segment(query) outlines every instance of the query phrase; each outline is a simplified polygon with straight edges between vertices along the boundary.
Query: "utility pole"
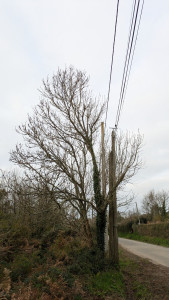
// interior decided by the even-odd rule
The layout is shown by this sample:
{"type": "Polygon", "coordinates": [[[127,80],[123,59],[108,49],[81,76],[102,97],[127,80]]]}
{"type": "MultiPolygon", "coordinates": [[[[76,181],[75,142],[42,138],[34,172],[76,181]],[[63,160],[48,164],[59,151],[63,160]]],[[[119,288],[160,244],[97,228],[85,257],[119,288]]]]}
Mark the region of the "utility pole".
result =
{"type": "Polygon", "coordinates": [[[136,206],[137,215],[138,217],[138,221],[139,223],[138,224],[140,225],[140,220],[139,213],[138,209],[137,202],[135,202],[136,206]]]}
{"type": "MultiPolygon", "coordinates": [[[[101,175],[102,173],[101,179],[102,177],[102,194],[105,200],[106,194],[106,175],[105,158],[105,153],[104,136],[104,122],[101,122],[101,155],[102,167],[102,171],[101,175]]],[[[105,251],[108,251],[108,221],[107,221],[105,233],[105,251]]]]}
{"type": "Polygon", "coordinates": [[[117,210],[116,191],[115,187],[116,181],[116,161],[115,142],[115,132],[113,129],[112,134],[112,147],[111,151],[109,155],[109,231],[109,258],[113,265],[118,265],[119,263],[118,244],[117,223],[117,210]]]}
{"type": "Polygon", "coordinates": [[[105,164],[105,153],[104,138],[104,122],[101,122],[101,138],[102,152],[101,150],[102,156],[101,154],[102,158],[102,193],[105,198],[106,194],[106,179],[105,164]]]}

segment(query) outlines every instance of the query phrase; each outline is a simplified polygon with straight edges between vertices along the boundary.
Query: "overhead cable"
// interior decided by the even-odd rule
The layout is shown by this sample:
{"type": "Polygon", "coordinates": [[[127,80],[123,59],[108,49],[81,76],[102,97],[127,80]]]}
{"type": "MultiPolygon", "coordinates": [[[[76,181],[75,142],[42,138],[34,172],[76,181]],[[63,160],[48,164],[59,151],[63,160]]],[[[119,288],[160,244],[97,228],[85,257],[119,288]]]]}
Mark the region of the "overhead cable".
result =
{"type": "Polygon", "coordinates": [[[119,5],[119,0],[117,0],[116,13],[115,24],[114,31],[113,46],[112,52],[111,65],[110,71],[109,84],[108,90],[107,103],[106,111],[105,126],[106,128],[107,115],[108,111],[108,107],[110,95],[111,82],[112,72],[113,64],[114,60],[115,44],[116,40],[117,24],[118,17],[119,5]]]}
{"type": "Polygon", "coordinates": [[[133,29],[135,15],[137,0],[134,0],[133,3],[133,8],[132,10],[131,19],[129,33],[127,46],[125,60],[123,71],[123,73],[121,87],[119,100],[117,112],[115,125],[117,126],[117,121],[118,117],[121,107],[121,102],[122,92],[125,82],[125,77],[127,69],[127,67],[129,56],[129,50],[131,46],[131,40],[133,29]]]}
{"type": "Polygon", "coordinates": [[[138,35],[140,24],[143,10],[144,2],[144,0],[143,0],[142,7],[141,6],[141,11],[138,24],[136,36],[134,46],[132,55],[130,64],[129,69],[128,75],[127,77],[126,86],[124,94],[124,100],[125,98],[127,88],[130,75],[132,65],[133,61],[134,54],[136,46],[138,35]]]}
{"type": "Polygon", "coordinates": [[[140,0],[134,0],[133,5],[131,20],[129,33],[127,49],[126,54],[124,67],[123,72],[121,87],[119,101],[116,117],[115,127],[118,127],[118,125],[122,108],[124,101],[125,96],[130,74],[133,59],[137,40],[140,25],[143,8],[144,4],[144,0],[143,0],[141,9],[140,13],[139,22],[138,19],[140,3],[140,0]]]}
{"type": "Polygon", "coordinates": [[[116,118],[116,124],[114,125],[118,126],[119,119],[122,106],[122,105],[124,101],[123,94],[124,96],[124,89],[125,91],[127,77],[129,64],[130,60],[133,43],[134,36],[136,25],[138,13],[139,8],[140,0],[134,0],[131,22],[130,26],[128,42],[125,61],[123,72],[121,87],[119,101],[116,118]]]}

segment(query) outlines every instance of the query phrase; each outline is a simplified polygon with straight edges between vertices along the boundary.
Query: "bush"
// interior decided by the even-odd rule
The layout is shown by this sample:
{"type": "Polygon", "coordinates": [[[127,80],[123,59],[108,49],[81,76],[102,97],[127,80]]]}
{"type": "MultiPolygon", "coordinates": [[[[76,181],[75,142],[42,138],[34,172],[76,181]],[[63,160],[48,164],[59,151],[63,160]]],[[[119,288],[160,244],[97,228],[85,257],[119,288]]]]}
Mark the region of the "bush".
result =
{"type": "Polygon", "coordinates": [[[46,263],[47,257],[45,254],[45,251],[40,249],[41,250],[37,250],[33,252],[31,256],[31,260],[34,268],[35,265],[35,267],[39,265],[41,265],[45,263],[46,263]]]}
{"type": "Polygon", "coordinates": [[[31,262],[26,256],[22,255],[17,257],[16,257],[13,263],[12,268],[11,277],[13,281],[18,281],[18,279],[23,280],[24,280],[31,271],[32,269],[32,264],[31,262]]]}
{"type": "Polygon", "coordinates": [[[130,219],[131,220],[126,220],[122,222],[122,223],[118,225],[118,231],[123,233],[127,233],[131,232],[132,228],[132,226],[134,223],[134,221],[130,219]]]}
{"type": "Polygon", "coordinates": [[[138,216],[133,216],[129,218],[125,219],[120,223],[118,225],[118,232],[123,233],[128,233],[132,232],[132,229],[134,229],[134,231],[137,231],[137,226],[139,222],[139,219],[140,219],[141,224],[147,224],[148,219],[149,221],[149,216],[147,215],[141,215],[140,217],[138,220],[138,216]]]}
{"type": "Polygon", "coordinates": [[[61,275],[61,270],[60,270],[56,267],[52,267],[48,270],[48,274],[52,281],[53,282],[55,282],[57,278],[61,275]]]}
{"type": "Polygon", "coordinates": [[[70,273],[71,272],[76,275],[79,274],[92,274],[90,273],[96,274],[105,268],[105,261],[102,255],[102,252],[97,249],[92,249],[92,250],[86,247],[82,249],[73,253],[72,254],[72,264],[73,265],[69,266],[70,273]]]}
{"type": "Polygon", "coordinates": [[[157,237],[167,239],[169,239],[169,223],[159,223],[155,224],[150,224],[142,225],[142,224],[138,226],[138,232],[140,235],[153,237],[157,237]]]}
{"type": "MultiPolygon", "coordinates": [[[[34,287],[41,291],[49,293],[49,288],[47,284],[48,277],[46,273],[42,270],[42,271],[37,272],[34,274],[33,275],[31,278],[31,282],[33,286],[34,287]]],[[[29,280],[28,281],[29,283],[29,280]]]]}

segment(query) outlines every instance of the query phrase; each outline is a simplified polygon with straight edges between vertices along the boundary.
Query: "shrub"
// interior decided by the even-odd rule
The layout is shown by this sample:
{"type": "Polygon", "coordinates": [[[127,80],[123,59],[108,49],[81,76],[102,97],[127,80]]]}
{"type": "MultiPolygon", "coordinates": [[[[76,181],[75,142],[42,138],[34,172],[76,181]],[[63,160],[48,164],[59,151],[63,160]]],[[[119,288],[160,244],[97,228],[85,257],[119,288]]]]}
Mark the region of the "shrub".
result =
{"type": "Polygon", "coordinates": [[[33,252],[30,258],[32,262],[33,268],[35,265],[35,267],[39,265],[41,265],[45,263],[46,263],[47,258],[44,254],[44,251],[42,250],[37,250],[33,252]]]}
{"type": "Polygon", "coordinates": [[[92,250],[86,247],[82,249],[73,253],[72,254],[72,264],[73,265],[69,266],[70,273],[71,272],[76,275],[79,274],[90,274],[92,273],[97,274],[97,273],[105,268],[105,261],[103,257],[102,256],[102,252],[97,249],[92,249],[92,250]]]}
{"type": "Polygon", "coordinates": [[[52,281],[53,282],[55,282],[57,278],[61,275],[61,270],[60,270],[56,267],[52,267],[48,270],[48,274],[52,281]]]}
{"type": "Polygon", "coordinates": [[[123,233],[127,233],[131,232],[132,228],[132,226],[134,223],[134,221],[130,219],[131,220],[126,220],[122,222],[122,223],[118,225],[118,231],[123,233]]]}
{"type": "Polygon", "coordinates": [[[38,272],[34,274],[31,278],[32,285],[37,289],[42,292],[44,292],[48,294],[50,293],[50,291],[49,287],[47,283],[49,279],[47,275],[42,271],[43,272],[38,272]]]}
{"type": "Polygon", "coordinates": [[[142,224],[138,226],[138,233],[141,235],[154,237],[158,237],[166,239],[169,239],[169,223],[159,223],[155,224],[150,224],[142,225],[142,224]]]}
{"type": "Polygon", "coordinates": [[[17,256],[14,261],[12,267],[11,277],[13,281],[17,281],[19,279],[24,280],[31,271],[32,269],[32,264],[31,262],[26,256],[22,255],[21,256],[17,256]]]}

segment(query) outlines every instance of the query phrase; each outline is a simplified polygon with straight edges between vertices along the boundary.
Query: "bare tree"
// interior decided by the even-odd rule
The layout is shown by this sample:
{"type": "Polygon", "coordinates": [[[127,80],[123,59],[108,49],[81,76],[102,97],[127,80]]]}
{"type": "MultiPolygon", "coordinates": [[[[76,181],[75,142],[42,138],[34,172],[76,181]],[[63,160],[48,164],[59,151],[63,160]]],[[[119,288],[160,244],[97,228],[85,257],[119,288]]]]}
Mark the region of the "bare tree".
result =
{"type": "Polygon", "coordinates": [[[126,184],[131,182],[131,180],[142,166],[142,161],[140,157],[140,153],[142,148],[143,141],[143,137],[139,132],[136,134],[132,134],[128,132],[129,133],[125,134],[120,133],[116,140],[116,185],[118,189],[122,189],[126,184]]]}
{"type": "Polygon", "coordinates": [[[12,230],[16,229],[14,224],[17,224],[18,229],[24,226],[28,230],[30,234],[39,236],[45,232],[52,231],[54,232],[65,223],[64,226],[69,225],[65,221],[65,209],[59,205],[54,201],[54,197],[53,192],[50,188],[46,182],[39,181],[37,182],[31,178],[31,180],[25,176],[20,176],[14,171],[9,172],[1,171],[0,176],[0,186],[3,187],[3,191],[5,191],[6,195],[3,202],[3,206],[0,204],[0,210],[4,213],[4,217],[9,215],[9,219],[13,222],[12,230]]]}
{"type": "Polygon", "coordinates": [[[168,192],[164,191],[158,192],[154,192],[156,191],[152,190],[146,194],[142,202],[142,206],[144,213],[145,213],[150,215],[152,220],[161,216],[162,218],[165,217],[168,205],[169,200],[169,196],[168,192]]]}
{"type": "MultiPolygon", "coordinates": [[[[43,87],[40,91],[42,97],[39,105],[35,107],[33,116],[28,116],[28,122],[20,126],[17,131],[24,137],[24,145],[18,144],[15,150],[11,152],[11,161],[22,167],[26,170],[26,176],[33,180],[46,182],[50,191],[53,191],[54,200],[58,205],[61,203],[68,203],[79,212],[79,217],[83,220],[85,232],[92,245],[92,237],[87,215],[88,211],[91,207],[96,210],[97,245],[104,252],[104,237],[106,221],[106,209],[109,202],[109,198],[108,194],[104,197],[101,190],[98,148],[98,130],[100,126],[100,122],[104,112],[105,104],[100,102],[98,99],[94,100],[91,93],[88,89],[88,78],[85,73],[71,68],[63,70],[59,69],[50,82],[49,79],[43,82],[43,87]]],[[[141,143],[140,136],[134,137],[127,139],[122,148],[118,145],[117,154],[117,162],[119,165],[117,171],[117,181],[114,188],[119,187],[123,182],[127,182],[135,173],[139,166],[138,154],[141,143]]]]}
{"type": "MultiPolygon", "coordinates": [[[[19,126],[18,131],[24,137],[26,148],[21,145],[16,145],[16,150],[11,152],[11,160],[40,177],[44,179],[48,178],[49,184],[55,187],[55,191],[58,201],[64,200],[70,202],[74,208],[78,210],[80,217],[83,218],[88,235],[91,240],[91,234],[87,217],[87,211],[92,204],[91,199],[94,192],[95,202],[95,206],[98,215],[97,220],[98,240],[104,235],[105,209],[101,209],[103,202],[100,187],[100,176],[96,157],[95,144],[97,135],[97,131],[100,124],[100,120],[104,110],[104,104],[100,104],[98,100],[93,101],[91,97],[91,93],[87,91],[88,79],[83,72],[70,68],[63,71],[58,70],[57,74],[53,76],[51,84],[48,79],[43,82],[43,89],[41,89],[42,100],[39,105],[35,108],[33,117],[28,116],[28,123],[23,125],[19,126]]],[[[102,247],[100,242],[99,247],[102,247]]]]}

